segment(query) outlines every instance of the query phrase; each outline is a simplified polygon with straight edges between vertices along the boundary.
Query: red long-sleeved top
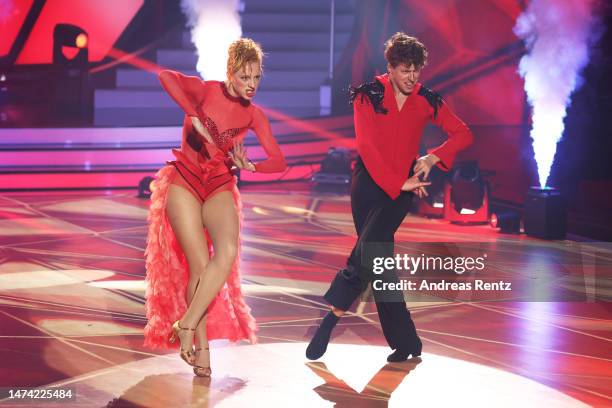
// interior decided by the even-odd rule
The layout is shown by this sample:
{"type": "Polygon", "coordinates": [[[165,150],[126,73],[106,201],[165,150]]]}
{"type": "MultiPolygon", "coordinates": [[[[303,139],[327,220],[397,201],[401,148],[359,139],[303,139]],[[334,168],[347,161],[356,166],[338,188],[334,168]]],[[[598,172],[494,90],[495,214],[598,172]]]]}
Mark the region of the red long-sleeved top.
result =
{"type": "Polygon", "coordinates": [[[257,172],[270,173],[283,171],[286,167],[286,163],[279,147],[272,134],[270,124],[259,107],[238,97],[234,97],[226,90],[224,82],[214,81],[204,81],[197,77],[184,75],[176,71],[164,70],[159,75],[159,79],[163,87],[186,114],[183,127],[183,136],[180,155],[194,163],[205,161],[205,157],[200,157],[202,152],[196,152],[188,141],[195,139],[200,143],[205,143],[207,153],[211,156],[220,153],[227,157],[227,152],[233,148],[234,139],[243,139],[248,129],[252,129],[255,133],[268,158],[258,163],[254,163],[257,172]],[[206,128],[215,144],[210,143],[197,132],[193,128],[190,117],[197,116],[206,128]]]}
{"type": "Polygon", "coordinates": [[[387,73],[375,78],[384,85],[384,93],[383,106],[388,110],[386,114],[375,112],[369,98],[356,97],[353,103],[354,109],[354,125],[356,134],[357,150],[373,180],[394,200],[399,196],[403,184],[408,177],[412,163],[418,156],[420,142],[423,131],[428,121],[438,125],[447,133],[448,139],[441,145],[428,151],[441,159],[438,165],[442,170],[448,171],[452,167],[456,154],[471,144],[473,140],[472,132],[451,110],[443,101],[435,117],[433,108],[424,96],[419,95],[422,84],[417,83],[412,93],[407,97],[400,111],[387,73]]]}

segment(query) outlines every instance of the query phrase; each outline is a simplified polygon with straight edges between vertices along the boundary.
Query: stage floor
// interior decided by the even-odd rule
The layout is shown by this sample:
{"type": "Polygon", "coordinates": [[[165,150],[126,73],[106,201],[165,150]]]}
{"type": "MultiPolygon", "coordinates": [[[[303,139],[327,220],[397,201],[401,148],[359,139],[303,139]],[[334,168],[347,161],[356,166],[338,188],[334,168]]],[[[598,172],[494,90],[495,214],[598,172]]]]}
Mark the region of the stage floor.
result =
{"type": "MultiPolygon", "coordinates": [[[[408,303],[424,345],[422,358],[402,363],[386,364],[387,348],[373,303],[366,303],[363,311],[342,318],[327,353],[319,362],[309,362],[304,355],[306,344],[327,308],[322,296],[334,274],[344,262],[355,240],[348,196],[319,195],[287,185],[243,189],[244,218],[242,264],[245,296],[259,324],[258,345],[211,342],[213,379],[196,378],[175,352],[153,352],[142,347],[144,318],[144,251],[148,200],[136,198],[134,191],[8,193],[0,194],[0,357],[2,364],[0,387],[11,388],[58,386],[73,388],[77,401],[43,404],[47,406],[93,407],[248,406],[342,407],[469,406],[511,406],[534,407],[612,406],[611,303],[591,301],[553,302],[470,302],[441,299],[408,303]]],[[[458,226],[410,215],[396,235],[397,241],[518,243],[539,249],[538,265],[545,270],[555,262],[549,251],[566,249],[572,242],[547,242],[500,234],[486,226],[458,226]]],[[[15,404],[5,399],[0,406],[15,404]]]]}

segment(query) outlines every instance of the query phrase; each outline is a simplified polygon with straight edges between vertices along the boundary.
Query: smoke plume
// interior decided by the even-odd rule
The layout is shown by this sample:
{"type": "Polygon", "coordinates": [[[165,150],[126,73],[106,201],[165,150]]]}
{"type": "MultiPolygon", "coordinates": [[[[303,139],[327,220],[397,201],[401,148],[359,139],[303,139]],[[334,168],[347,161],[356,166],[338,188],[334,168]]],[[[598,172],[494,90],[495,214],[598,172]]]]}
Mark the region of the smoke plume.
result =
{"type": "Polygon", "coordinates": [[[518,17],[514,30],[515,34],[525,42],[528,52],[522,58],[519,65],[519,71],[524,80],[524,85],[532,111],[532,124],[531,135],[536,163],[537,163],[540,187],[546,186],[555,155],[557,144],[563,135],[566,110],[571,102],[571,94],[582,85],[581,72],[588,62],[590,45],[596,40],[600,33],[598,21],[594,13],[595,3],[591,0],[532,0],[525,11],[518,17]]]}
{"type": "Polygon", "coordinates": [[[226,76],[227,51],[230,43],[239,38],[242,32],[238,10],[240,0],[181,0],[181,5],[183,12],[187,17],[187,24],[191,31],[192,41],[196,47],[198,55],[197,70],[204,79],[211,80],[223,80],[226,76]]]}

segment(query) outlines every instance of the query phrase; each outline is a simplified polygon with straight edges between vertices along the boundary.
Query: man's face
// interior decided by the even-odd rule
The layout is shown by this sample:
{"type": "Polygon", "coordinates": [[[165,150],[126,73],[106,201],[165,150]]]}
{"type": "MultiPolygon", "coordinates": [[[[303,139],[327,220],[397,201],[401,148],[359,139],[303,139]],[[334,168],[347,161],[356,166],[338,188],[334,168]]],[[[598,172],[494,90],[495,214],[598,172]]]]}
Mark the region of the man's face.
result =
{"type": "Polygon", "coordinates": [[[421,69],[419,67],[418,69],[412,64],[409,66],[403,63],[399,63],[396,67],[392,67],[390,63],[388,66],[389,76],[391,80],[400,91],[405,94],[411,94],[420,76],[421,69]]]}

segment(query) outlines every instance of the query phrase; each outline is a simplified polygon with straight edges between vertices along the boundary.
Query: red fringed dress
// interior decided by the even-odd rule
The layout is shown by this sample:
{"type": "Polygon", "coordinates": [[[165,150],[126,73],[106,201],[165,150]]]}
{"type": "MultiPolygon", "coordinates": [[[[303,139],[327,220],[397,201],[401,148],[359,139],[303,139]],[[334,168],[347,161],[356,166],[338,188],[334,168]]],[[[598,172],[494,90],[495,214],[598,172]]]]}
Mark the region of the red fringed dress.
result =
{"type": "MultiPolygon", "coordinates": [[[[144,331],[145,346],[153,348],[169,348],[173,346],[168,342],[173,322],[180,319],[186,310],[186,294],[189,272],[185,256],[173,232],[166,214],[167,191],[171,184],[177,184],[189,191],[202,203],[212,195],[222,191],[232,191],[241,222],[241,203],[234,176],[230,172],[232,162],[227,153],[231,150],[235,139],[242,140],[248,129],[252,129],[268,156],[266,160],[255,164],[257,172],[277,172],[286,169],[285,160],[271,132],[270,125],[260,108],[241,98],[234,97],[228,93],[223,82],[202,80],[196,77],[189,77],[173,71],[163,71],[159,76],[162,86],[185,112],[181,148],[172,150],[177,160],[171,161],[156,174],[148,219],[149,223],[146,252],[146,315],[148,321],[144,331]],[[192,127],[190,116],[198,116],[212,138],[212,144],[192,127]]],[[[244,300],[241,289],[238,256],[227,281],[209,307],[206,320],[208,340],[220,339],[256,341],[256,324],[244,300]]],[[[212,256],[212,247],[207,232],[202,230],[207,236],[208,248],[202,248],[212,256]]]]}

